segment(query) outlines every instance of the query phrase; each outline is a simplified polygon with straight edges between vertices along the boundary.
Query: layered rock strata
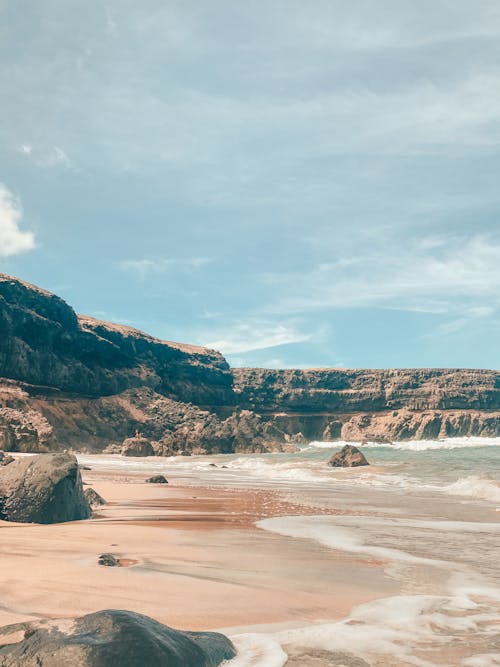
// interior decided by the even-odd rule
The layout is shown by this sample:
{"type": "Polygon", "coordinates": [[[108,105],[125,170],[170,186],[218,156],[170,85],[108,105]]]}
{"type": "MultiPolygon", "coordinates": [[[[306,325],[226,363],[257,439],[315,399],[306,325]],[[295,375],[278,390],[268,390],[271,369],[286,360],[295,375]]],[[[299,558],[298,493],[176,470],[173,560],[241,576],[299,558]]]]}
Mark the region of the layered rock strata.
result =
{"type": "Polygon", "coordinates": [[[313,440],[391,440],[470,435],[495,436],[500,434],[500,373],[488,370],[450,369],[353,370],[343,369],[278,370],[266,369],[231,369],[220,353],[200,347],[161,341],[134,329],[79,316],[59,297],[15,278],[0,274],[0,448],[6,451],[39,452],[70,448],[79,451],[101,451],[111,445],[111,451],[120,453],[125,440],[125,453],[139,452],[134,436],[137,430],[147,442],[139,454],[173,454],[280,450],[313,440]]]}

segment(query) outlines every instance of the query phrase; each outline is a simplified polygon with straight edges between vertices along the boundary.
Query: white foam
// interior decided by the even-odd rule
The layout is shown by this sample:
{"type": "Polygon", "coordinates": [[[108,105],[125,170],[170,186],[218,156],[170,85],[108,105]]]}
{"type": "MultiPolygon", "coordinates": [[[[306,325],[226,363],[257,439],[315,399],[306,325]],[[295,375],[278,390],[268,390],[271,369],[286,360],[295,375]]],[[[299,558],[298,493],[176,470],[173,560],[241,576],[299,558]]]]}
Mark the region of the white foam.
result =
{"type": "Polygon", "coordinates": [[[288,657],[279,643],[269,635],[252,633],[229,636],[237,651],[237,656],[233,659],[221,664],[232,667],[282,667],[286,664],[288,657]]]}
{"type": "MultiPolygon", "coordinates": [[[[399,664],[411,664],[420,667],[434,667],[430,647],[439,651],[455,640],[464,641],[467,636],[473,641],[479,634],[483,636],[495,636],[498,607],[490,608],[489,601],[482,606],[470,601],[465,614],[463,600],[452,596],[402,595],[372,601],[356,608],[347,619],[339,622],[305,627],[299,630],[284,631],[273,636],[285,647],[290,644],[308,646],[325,650],[347,652],[371,662],[375,656],[379,659],[375,664],[385,664],[384,657],[393,665],[396,658],[399,664]],[[423,648],[428,659],[420,658],[423,648]]],[[[468,667],[492,667],[498,663],[490,662],[463,662],[468,667]]],[[[474,657],[489,658],[483,655],[474,657]]]]}
{"type": "Polygon", "coordinates": [[[474,475],[459,479],[455,482],[444,486],[443,489],[448,495],[466,496],[496,502],[500,502],[500,484],[494,480],[484,478],[474,475]]]}
{"type": "MultiPolygon", "coordinates": [[[[334,518],[321,516],[294,517],[280,517],[261,520],[256,523],[259,528],[285,536],[304,539],[311,539],[325,546],[338,550],[370,556],[378,559],[416,564],[423,564],[437,566],[450,564],[443,561],[415,556],[402,550],[365,543],[363,535],[352,526],[338,525],[340,523],[351,523],[351,517],[334,518]]],[[[361,523],[362,519],[356,516],[355,521],[361,523]]]]}
{"type": "Polygon", "coordinates": [[[500,437],[494,437],[490,438],[484,437],[457,437],[455,438],[447,438],[435,440],[419,440],[399,441],[386,443],[374,442],[361,442],[333,441],[329,442],[321,441],[316,441],[312,442],[306,447],[332,449],[349,444],[359,447],[371,449],[377,449],[379,448],[412,451],[416,452],[421,451],[445,449],[470,448],[487,447],[500,447],[500,437]]]}
{"type": "Polygon", "coordinates": [[[500,666],[500,655],[497,653],[490,653],[486,654],[478,654],[465,659],[461,662],[464,667],[496,667],[500,666]]]}

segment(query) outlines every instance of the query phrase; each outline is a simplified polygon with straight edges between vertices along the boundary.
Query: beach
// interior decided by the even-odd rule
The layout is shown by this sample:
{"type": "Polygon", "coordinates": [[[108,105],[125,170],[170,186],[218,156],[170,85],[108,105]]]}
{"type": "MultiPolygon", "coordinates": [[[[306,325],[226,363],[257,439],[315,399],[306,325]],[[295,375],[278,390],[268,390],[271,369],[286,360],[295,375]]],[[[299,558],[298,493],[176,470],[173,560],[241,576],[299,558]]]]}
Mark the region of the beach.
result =
{"type": "Polygon", "coordinates": [[[499,443],[471,440],[415,443],[414,447],[367,446],[364,451],[373,464],[368,468],[333,471],[325,462],[338,447],[335,443],[316,443],[295,454],[125,459],[119,456],[79,456],[84,481],[108,501],[90,520],[46,526],[0,522],[0,557],[2,562],[0,619],[1,625],[33,619],[71,617],[103,609],[127,609],[145,614],[173,627],[196,630],[219,629],[230,636],[241,653],[230,665],[400,665],[486,667],[497,665],[500,635],[500,582],[496,555],[500,542],[500,514],[497,510],[499,443]],[[101,553],[111,553],[120,559],[122,567],[103,567],[96,562],[101,553]],[[149,475],[166,474],[168,486],[145,483],[149,475]]]}

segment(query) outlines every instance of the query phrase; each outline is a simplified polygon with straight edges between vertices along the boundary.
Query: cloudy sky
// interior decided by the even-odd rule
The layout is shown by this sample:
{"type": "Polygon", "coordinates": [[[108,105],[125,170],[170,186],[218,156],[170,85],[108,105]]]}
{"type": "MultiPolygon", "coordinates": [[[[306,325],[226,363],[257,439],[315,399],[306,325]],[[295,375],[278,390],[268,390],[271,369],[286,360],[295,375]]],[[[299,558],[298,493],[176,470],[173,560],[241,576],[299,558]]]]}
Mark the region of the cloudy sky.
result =
{"type": "Polygon", "coordinates": [[[233,365],[386,367],[417,366],[499,367],[500,295],[500,3],[496,0],[260,0],[179,0],[0,0],[0,269],[56,292],[82,313],[129,324],[164,338],[208,345],[221,350],[233,365]]]}

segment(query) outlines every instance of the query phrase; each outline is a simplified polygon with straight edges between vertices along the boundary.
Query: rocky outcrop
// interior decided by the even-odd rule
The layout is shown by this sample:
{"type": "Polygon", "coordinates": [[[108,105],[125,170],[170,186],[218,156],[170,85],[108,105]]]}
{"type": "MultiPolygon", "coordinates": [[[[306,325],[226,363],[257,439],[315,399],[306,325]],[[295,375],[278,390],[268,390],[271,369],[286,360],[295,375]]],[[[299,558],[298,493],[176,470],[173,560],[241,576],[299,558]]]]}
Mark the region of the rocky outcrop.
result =
{"type": "Polygon", "coordinates": [[[56,441],[53,428],[40,412],[32,409],[22,410],[5,407],[0,409],[0,448],[6,451],[17,452],[46,452],[56,448],[56,441]]]}
{"type": "Polygon", "coordinates": [[[45,665],[52,667],[112,667],[119,665],[130,667],[143,667],[147,665],[167,665],[171,667],[214,667],[235,656],[236,652],[230,640],[221,634],[210,632],[184,632],[173,629],[143,615],[127,611],[115,610],[105,610],[68,621],[51,621],[10,625],[0,629],[0,664],[4,667],[38,667],[45,665]]]}
{"type": "Polygon", "coordinates": [[[146,438],[138,434],[134,435],[136,436],[124,440],[121,449],[121,455],[131,457],[146,457],[155,455],[155,451],[150,441],[146,438]]]}
{"type": "Polygon", "coordinates": [[[345,445],[340,451],[335,453],[328,461],[328,465],[332,467],[354,467],[367,466],[369,464],[364,455],[358,448],[352,445],[345,445]]]}
{"type": "Polygon", "coordinates": [[[309,370],[233,369],[234,385],[240,406],[260,413],[279,412],[308,414],[315,413],[338,414],[360,412],[372,412],[404,409],[415,410],[500,410],[500,373],[496,371],[463,369],[391,369],[387,370],[313,369],[309,370]]]}
{"type": "Polygon", "coordinates": [[[124,455],[165,455],[278,451],[314,440],[382,440],[475,435],[500,436],[500,373],[496,371],[459,369],[408,369],[386,370],[314,369],[307,370],[231,369],[220,353],[196,346],[161,341],[134,329],[79,316],[59,297],[12,277],[0,275],[0,450],[38,453],[63,449],[120,453],[125,439],[124,455]],[[139,445],[132,436],[138,429],[149,444],[139,445]]]}
{"type": "Polygon", "coordinates": [[[415,440],[473,436],[494,437],[500,433],[500,412],[456,411],[432,411],[416,412],[408,410],[400,410],[387,413],[375,413],[351,416],[342,426],[341,433],[341,439],[349,441],[361,441],[366,440],[382,442],[388,442],[413,439],[415,440]]]}
{"type": "Polygon", "coordinates": [[[48,389],[90,396],[112,395],[133,387],[150,386],[160,394],[181,400],[210,405],[229,404],[233,403],[232,378],[227,363],[220,353],[200,347],[162,341],[129,327],[115,325],[76,315],[72,308],[57,296],[10,276],[0,274],[0,377],[9,378],[48,389]]]}
{"type": "Polygon", "coordinates": [[[62,453],[44,454],[19,459],[0,469],[0,518],[9,521],[25,523],[39,523],[43,524],[58,523],[89,518],[92,512],[84,495],[77,459],[73,455],[62,453]]]}

